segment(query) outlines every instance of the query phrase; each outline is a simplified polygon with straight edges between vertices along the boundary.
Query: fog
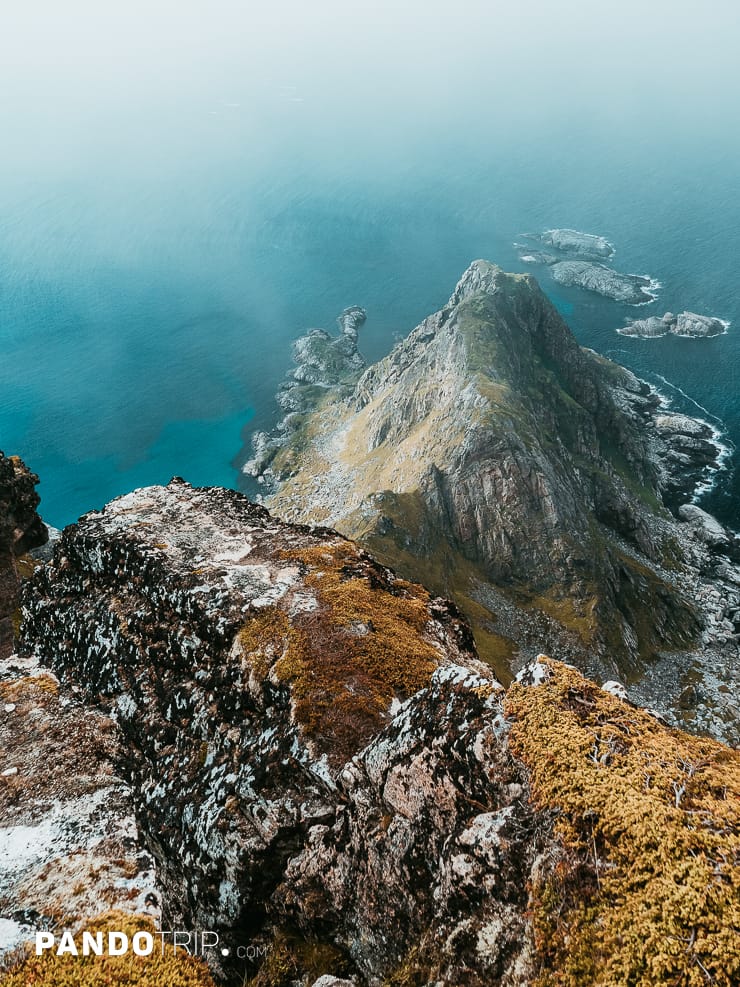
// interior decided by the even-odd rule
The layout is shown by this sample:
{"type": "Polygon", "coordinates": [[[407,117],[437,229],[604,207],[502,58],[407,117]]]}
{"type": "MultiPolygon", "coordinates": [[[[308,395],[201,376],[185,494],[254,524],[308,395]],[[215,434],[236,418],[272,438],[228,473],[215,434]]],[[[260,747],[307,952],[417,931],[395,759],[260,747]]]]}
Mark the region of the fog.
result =
{"type": "Polygon", "coordinates": [[[720,143],[730,142],[740,83],[737,55],[738,13],[732,0],[703,3],[571,2],[359,2],[279,0],[263,3],[228,0],[129,0],[125,3],[94,0],[5,0],[0,20],[0,112],[4,135],[3,172],[77,168],[104,160],[143,171],[164,156],[192,165],[210,143],[209,156],[250,150],[252,163],[268,165],[272,148],[285,148],[323,166],[347,157],[398,165],[413,163],[431,147],[484,146],[494,141],[531,140],[537,129],[571,128],[579,140],[636,137],[678,143],[711,135],[720,143]]]}

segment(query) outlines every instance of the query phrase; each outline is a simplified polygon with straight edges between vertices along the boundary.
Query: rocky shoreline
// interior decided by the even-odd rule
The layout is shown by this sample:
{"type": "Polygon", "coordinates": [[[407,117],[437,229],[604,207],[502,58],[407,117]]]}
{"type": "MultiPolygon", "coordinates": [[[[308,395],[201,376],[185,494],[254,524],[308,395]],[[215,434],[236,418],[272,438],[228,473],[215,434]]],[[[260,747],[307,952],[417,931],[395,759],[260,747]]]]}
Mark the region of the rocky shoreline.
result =
{"type": "Polygon", "coordinates": [[[295,341],[292,347],[292,354],[296,367],[287,373],[276,394],[276,401],[284,414],[272,432],[258,431],[251,436],[252,455],[241,468],[243,473],[269,485],[271,480],[270,465],[278,451],[301,426],[304,416],[319,404],[324,391],[352,383],[367,364],[358,349],[359,332],[366,319],[365,310],[358,306],[350,306],[338,316],[337,323],[341,331],[338,336],[332,336],[323,329],[312,329],[295,341]]]}

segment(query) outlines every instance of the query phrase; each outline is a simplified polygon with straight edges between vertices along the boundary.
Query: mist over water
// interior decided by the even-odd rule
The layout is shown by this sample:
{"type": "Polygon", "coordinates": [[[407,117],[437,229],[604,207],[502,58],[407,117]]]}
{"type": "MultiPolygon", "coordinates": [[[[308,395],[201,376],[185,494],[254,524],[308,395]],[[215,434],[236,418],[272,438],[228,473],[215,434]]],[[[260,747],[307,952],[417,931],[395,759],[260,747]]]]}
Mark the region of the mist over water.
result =
{"type": "MultiPolygon", "coordinates": [[[[273,393],[290,360],[289,342],[309,326],[331,327],[342,307],[359,303],[369,311],[360,345],[373,360],[447,298],[468,262],[483,256],[511,270],[524,270],[511,244],[520,232],[562,225],[605,235],[616,244],[619,270],[651,274],[664,284],[657,303],[635,310],[542,280],[580,339],[659,384],[658,373],[724,422],[730,438],[740,445],[740,289],[740,156],[736,13],[731,2],[653,4],[647,15],[637,3],[448,4],[320,3],[143,2],[120,5],[32,0],[0,14],[0,448],[22,456],[41,476],[42,512],[50,523],[61,525],[130,488],[180,475],[193,482],[236,485],[244,436],[275,418],[273,393]],[[613,332],[626,317],[687,309],[732,320],[729,335],[708,340],[630,340],[613,332]]],[[[708,498],[711,508],[737,525],[740,493],[733,477],[708,498]]],[[[697,410],[679,394],[679,407],[697,410]]]]}

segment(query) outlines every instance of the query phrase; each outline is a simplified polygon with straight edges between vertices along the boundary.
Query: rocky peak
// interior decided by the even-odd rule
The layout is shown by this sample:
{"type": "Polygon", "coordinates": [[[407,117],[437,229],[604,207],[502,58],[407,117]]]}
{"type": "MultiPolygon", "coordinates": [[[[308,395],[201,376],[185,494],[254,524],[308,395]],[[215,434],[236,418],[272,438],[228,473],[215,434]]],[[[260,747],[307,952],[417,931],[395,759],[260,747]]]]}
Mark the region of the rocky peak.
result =
{"type": "MultiPolygon", "coordinates": [[[[661,404],[661,399],[628,371],[579,346],[565,322],[531,276],[509,274],[480,259],[467,268],[446,306],[423,321],[382,360],[364,370],[353,388],[328,391],[271,460],[269,506],[288,519],[329,524],[366,545],[378,558],[454,599],[471,618],[480,650],[503,678],[543,647],[568,656],[590,672],[612,678],[653,674],[659,655],[675,655],[687,675],[698,651],[717,646],[723,655],[711,662],[728,682],[738,655],[734,626],[722,629],[723,612],[738,598],[734,582],[722,582],[719,608],[696,606],[696,578],[715,579],[716,559],[670,511],[690,499],[705,470],[718,466],[719,448],[708,425],[692,420],[693,434],[661,404]]],[[[721,699],[722,720],[736,716],[721,699]]]]}

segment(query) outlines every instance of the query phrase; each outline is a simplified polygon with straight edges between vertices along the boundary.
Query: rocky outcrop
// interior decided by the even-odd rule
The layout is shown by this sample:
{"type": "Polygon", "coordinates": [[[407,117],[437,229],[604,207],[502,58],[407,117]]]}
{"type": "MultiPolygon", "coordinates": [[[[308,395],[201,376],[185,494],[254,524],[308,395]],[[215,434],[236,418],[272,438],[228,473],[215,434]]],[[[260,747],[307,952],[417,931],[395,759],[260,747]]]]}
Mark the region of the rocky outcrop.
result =
{"type": "Polygon", "coordinates": [[[717,557],[668,511],[691,499],[698,483],[719,467],[721,449],[709,425],[669,413],[660,397],[631,373],[579,346],[553,306],[528,275],[509,275],[481,260],[467,270],[446,306],[423,322],[384,359],[361,374],[352,393],[326,394],[322,406],[305,420],[303,432],[282,448],[270,465],[278,486],[267,503],[288,519],[329,524],[364,543],[380,560],[452,597],[471,618],[481,653],[504,679],[543,648],[565,656],[596,677],[637,679],[654,702],[653,684],[659,683],[667,713],[727,737],[737,736],[737,711],[730,697],[738,663],[736,627],[724,624],[738,597],[734,562],[719,575],[717,557]],[[714,684],[701,691],[700,709],[682,710],[678,698],[697,664],[714,684]],[[718,603],[696,605],[699,583],[718,603]]]}
{"type": "MultiPolygon", "coordinates": [[[[524,234],[525,239],[545,245],[549,250],[532,250],[528,244],[515,243],[521,261],[528,264],[547,266],[554,280],[563,285],[578,287],[598,294],[624,304],[643,305],[655,300],[660,283],[647,276],[620,273],[607,265],[615,253],[613,245],[603,237],[565,229],[556,229],[537,234],[524,234]]],[[[651,323],[659,320],[644,320],[651,323]]]]}
{"type": "Polygon", "coordinates": [[[139,840],[131,790],[118,772],[121,756],[120,739],[114,722],[105,713],[82,704],[79,686],[65,693],[50,670],[14,655],[0,663],[0,967],[3,954],[19,946],[38,929],[76,929],[93,916],[110,909],[158,918],[161,912],[152,858],[139,840]]]}
{"type": "Polygon", "coordinates": [[[615,248],[607,239],[602,236],[585,233],[569,229],[552,229],[535,234],[522,234],[525,239],[541,243],[557,251],[559,255],[585,260],[600,261],[609,260],[615,255],[615,248]]]}
{"type": "Polygon", "coordinates": [[[364,309],[354,306],[344,310],[336,320],[341,330],[339,337],[333,337],[323,329],[313,329],[293,343],[293,356],[296,367],[287,374],[278,391],[277,400],[284,414],[273,433],[258,431],[252,437],[252,456],[241,468],[246,475],[258,478],[264,483],[269,474],[269,466],[278,451],[293,434],[300,431],[305,415],[319,405],[327,388],[341,387],[344,382],[353,380],[365,366],[365,361],[358,349],[359,330],[367,319],[364,309]]]}
{"type": "Polygon", "coordinates": [[[550,267],[551,276],[560,284],[581,288],[625,304],[640,305],[653,301],[657,296],[656,291],[658,284],[652,279],[646,276],[620,273],[602,264],[586,261],[558,261],[550,267]]]}
{"type": "Polygon", "coordinates": [[[629,322],[623,327],[617,330],[620,334],[628,336],[638,336],[644,338],[655,338],[664,336],[669,334],[689,338],[702,338],[725,334],[729,326],[727,321],[713,317],[699,315],[691,312],[685,311],[676,315],[670,312],[665,313],[662,317],[653,316],[643,320],[637,320],[629,322]]]}
{"type": "Polygon", "coordinates": [[[17,456],[6,457],[0,450],[0,659],[6,658],[13,651],[14,618],[19,606],[20,581],[16,558],[32,548],[43,544],[47,539],[46,529],[36,510],[40,499],[35,489],[38,479],[17,456]]]}
{"type": "Polygon", "coordinates": [[[388,723],[396,706],[428,683],[435,669],[455,663],[485,673],[474,652],[469,631],[452,606],[393,576],[336,533],[284,525],[234,491],[193,489],[175,481],[166,488],[150,488],[119,499],[63,533],[52,562],[39,571],[25,595],[24,643],[37,660],[48,662],[62,679],[80,686],[118,720],[124,743],[126,772],[136,792],[138,818],[149,835],[167,897],[169,922],[188,920],[254,941],[265,929],[265,905],[286,864],[311,827],[323,824],[331,814],[335,771],[388,723]]]}
{"type": "MultiPolygon", "coordinates": [[[[438,984],[446,987],[508,985],[638,982],[647,964],[659,982],[705,970],[719,986],[728,987],[740,973],[735,888],[738,837],[732,802],[740,795],[739,755],[719,744],[672,732],[646,714],[566,668],[541,656],[506,693],[475,654],[469,630],[452,606],[399,578],[333,531],[285,524],[232,491],[192,488],[177,480],[166,487],[136,491],[65,530],[50,562],[25,589],[23,643],[28,656],[53,664],[64,688],[114,720],[121,735],[120,765],[133,792],[140,829],[155,858],[166,920],[219,931],[227,951],[245,943],[265,943],[261,967],[246,974],[251,987],[303,984],[438,984]],[[674,892],[691,870],[691,887],[712,886],[711,899],[687,911],[674,892]],[[635,936],[634,914],[646,916],[635,936]]],[[[210,956],[216,974],[241,984],[246,971],[210,956]]]]}

